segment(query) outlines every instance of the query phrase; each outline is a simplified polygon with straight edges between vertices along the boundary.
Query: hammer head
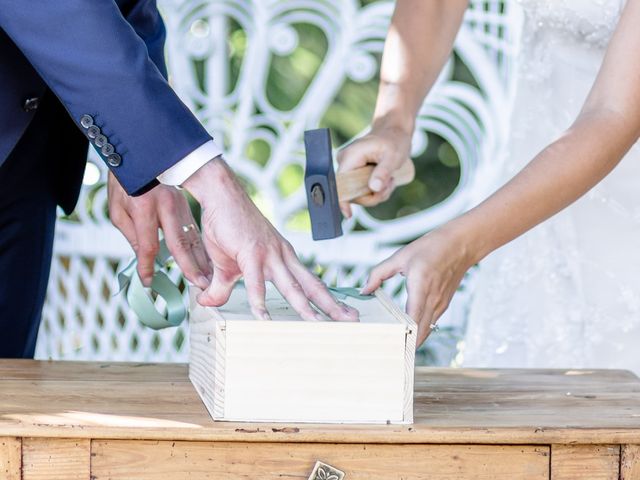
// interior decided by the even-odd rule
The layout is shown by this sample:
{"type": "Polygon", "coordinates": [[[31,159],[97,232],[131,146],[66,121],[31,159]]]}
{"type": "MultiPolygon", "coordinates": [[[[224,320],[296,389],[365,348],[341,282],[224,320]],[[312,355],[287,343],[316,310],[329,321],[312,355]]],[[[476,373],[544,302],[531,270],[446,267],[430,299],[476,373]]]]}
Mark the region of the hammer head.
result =
{"type": "Polygon", "coordinates": [[[305,131],[304,137],[306,154],[305,186],[312,229],[312,236],[314,240],[332,239],[342,235],[341,221],[342,217],[339,205],[338,195],[332,157],[332,148],[329,128],[305,131]]]}

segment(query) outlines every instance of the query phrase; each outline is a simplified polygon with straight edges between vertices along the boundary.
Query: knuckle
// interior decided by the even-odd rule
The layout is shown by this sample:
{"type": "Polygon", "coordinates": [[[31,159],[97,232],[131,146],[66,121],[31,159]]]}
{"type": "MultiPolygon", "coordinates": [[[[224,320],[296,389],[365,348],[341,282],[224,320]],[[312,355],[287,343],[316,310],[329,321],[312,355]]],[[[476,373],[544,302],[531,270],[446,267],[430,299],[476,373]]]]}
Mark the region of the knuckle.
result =
{"type": "Polygon", "coordinates": [[[254,257],[258,258],[263,259],[268,255],[269,251],[269,249],[264,243],[260,242],[257,242],[253,244],[249,250],[254,257]]]}
{"type": "Polygon", "coordinates": [[[265,283],[256,278],[248,279],[245,276],[245,284],[247,289],[248,295],[248,299],[250,304],[256,306],[264,305],[264,299],[266,291],[265,283]]]}
{"type": "Polygon", "coordinates": [[[322,298],[322,297],[334,299],[334,297],[330,294],[323,281],[316,275],[310,271],[306,269],[306,274],[303,278],[305,290],[308,290],[308,294],[309,298],[322,298]]]}
{"type": "Polygon", "coordinates": [[[248,265],[257,264],[263,264],[268,256],[268,249],[262,242],[256,242],[244,247],[240,248],[236,256],[236,260],[241,270],[245,270],[248,265]]]}
{"type": "Polygon", "coordinates": [[[191,245],[191,243],[188,238],[184,235],[180,233],[175,239],[173,243],[173,247],[181,251],[185,251],[189,249],[191,245]]]}
{"type": "Polygon", "coordinates": [[[198,248],[202,247],[203,245],[202,239],[200,235],[199,234],[195,236],[194,237],[190,242],[191,247],[198,248]]]}
{"type": "Polygon", "coordinates": [[[180,202],[180,200],[170,189],[165,196],[165,197],[162,202],[166,202],[166,205],[172,209],[172,210],[176,208],[180,202]]]}
{"type": "Polygon", "coordinates": [[[152,274],[154,271],[153,264],[146,263],[144,262],[140,262],[138,266],[138,270],[141,275],[142,276],[146,276],[152,274]]]}
{"type": "Polygon", "coordinates": [[[147,210],[151,209],[154,203],[153,198],[152,200],[151,196],[141,195],[143,196],[136,197],[132,199],[132,202],[134,202],[137,209],[140,209],[147,210]]]}
{"type": "Polygon", "coordinates": [[[441,305],[434,309],[434,319],[438,319],[441,317],[448,307],[448,302],[447,304],[441,305]]]}
{"type": "Polygon", "coordinates": [[[382,265],[378,265],[371,270],[369,276],[370,278],[375,279],[381,278],[383,273],[383,267],[382,265]]]}
{"type": "Polygon", "coordinates": [[[389,160],[382,163],[379,163],[376,167],[376,175],[380,178],[387,180],[391,177],[391,169],[389,163],[391,163],[391,161],[389,160]]]}
{"type": "Polygon", "coordinates": [[[308,281],[310,288],[310,293],[314,295],[323,294],[328,292],[324,284],[320,278],[310,271],[308,277],[309,277],[308,281]]]}
{"type": "Polygon", "coordinates": [[[111,209],[109,213],[110,218],[113,224],[117,226],[117,225],[121,225],[123,223],[124,217],[123,212],[119,209],[111,209]]]}
{"type": "Polygon", "coordinates": [[[138,248],[138,251],[143,255],[149,255],[147,256],[155,255],[158,251],[159,248],[157,244],[149,243],[141,243],[138,248]]]}
{"type": "Polygon", "coordinates": [[[288,289],[293,292],[302,293],[303,291],[303,289],[300,283],[294,280],[295,281],[290,281],[288,285],[288,289]]]}
{"type": "Polygon", "coordinates": [[[291,243],[287,241],[283,241],[282,248],[282,253],[290,257],[294,257],[297,258],[297,255],[295,250],[291,243]]]}
{"type": "Polygon", "coordinates": [[[206,300],[207,304],[208,305],[216,307],[222,306],[224,304],[224,300],[221,297],[221,295],[215,293],[207,292],[206,296],[206,300]]]}
{"type": "Polygon", "coordinates": [[[303,313],[304,316],[308,318],[316,318],[317,314],[318,315],[316,311],[309,307],[310,308],[305,308],[302,313],[303,313]]]}
{"type": "Polygon", "coordinates": [[[436,310],[441,301],[440,297],[438,296],[428,296],[425,302],[425,308],[431,312],[437,311],[436,310]]]}

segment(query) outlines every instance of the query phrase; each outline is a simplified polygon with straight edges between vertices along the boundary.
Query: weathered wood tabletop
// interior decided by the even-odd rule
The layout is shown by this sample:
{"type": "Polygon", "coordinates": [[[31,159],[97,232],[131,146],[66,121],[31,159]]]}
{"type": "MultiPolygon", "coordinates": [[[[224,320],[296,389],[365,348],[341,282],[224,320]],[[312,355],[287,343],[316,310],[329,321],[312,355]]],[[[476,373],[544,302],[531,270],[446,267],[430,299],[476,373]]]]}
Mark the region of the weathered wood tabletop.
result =
{"type": "Polygon", "coordinates": [[[359,479],[478,478],[625,478],[640,478],[640,380],[629,372],[596,370],[536,370],[416,369],[414,425],[364,425],[260,424],[213,422],[189,381],[185,365],[10,361],[0,361],[0,478],[14,480],[21,478],[83,478],[102,479],[187,478],[307,478],[314,459],[325,460],[348,472],[345,480],[359,479]]]}

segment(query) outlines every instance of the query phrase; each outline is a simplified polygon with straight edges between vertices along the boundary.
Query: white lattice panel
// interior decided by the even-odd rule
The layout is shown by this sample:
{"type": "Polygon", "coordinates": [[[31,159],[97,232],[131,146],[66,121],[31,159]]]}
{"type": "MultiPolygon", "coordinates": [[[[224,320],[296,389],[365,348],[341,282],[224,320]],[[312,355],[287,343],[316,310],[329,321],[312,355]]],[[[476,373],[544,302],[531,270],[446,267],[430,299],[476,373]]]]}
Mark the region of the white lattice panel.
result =
{"type": "MultiPolygon", "coordinates": [[[[357,207],[353,218],[345,223],[342,239],[313,243],[309,234],[292,228],[290,219],[306,209],[304,191],[300,188],[285,197],[277,187],[280,173],[290,165],[304,165],[302,138],[305,129],[316,127],[347,81],[364,84],[377,76],[379,58],[393,6],[391,1],[378,1],[363,7],[355,0],[160,0],[168,31],[167,54],[172,84],[216,138],[224,143],[229,163],[255,190],[254,198],[262,210],[291,241],[302,256],[325,267],[323,279],[346,286],[361,284],[369,268],[395,250],[396,246],[418,236],[468,208],[489,192],[501,167],[500,153],[506,134],[511,93],[508,78],[511,51],[520,14],[505,1],[473,1],[456,44],[457,61],[463,62],[476,80],[474,85],[453,80],[453,61],[449,63],[420,111],[412,154],[417,156],[427,149],[427,132],[434,132],[451,144],[460,158],[461,178],[458,186],[451,196],[432,208],[393,220],[381,221],[357,207]],[[297,26],[312,25],[323,32],[327,47],[321,64],[297,104],[289,109],[276,108],[270,100],[268,83],[275,59],[296,55],[299,43],[297,26]],[[260,165],[246,155],[248,145],[259,138],[271,151],[265,165],[260,165]],[[239,66],[227,41],[232,31],[243,36],[245,48],[239,66]],[[358,223],[364,230],[352,231],[358,223]]],[[[131,256],[131,250],[106,219],[105,170],[94,157],[77,211],[77,219],[59,221],[50,284],[36,355],[41,358],[186,361],[185,327],[156,332],[143,328],[125,306],[123,297],[116,295],[115,271],[131,256]]],[[[430,341],[433,357],[441,363],[452,350],[459,328],[454,325],[453,335],[430,341]]],[[[464,294],[451,309],[455,313],[464,311],[464,294]]],[[[401,279],[395,279],[386,287],[393,293],[399,290],[401,279]]]]}

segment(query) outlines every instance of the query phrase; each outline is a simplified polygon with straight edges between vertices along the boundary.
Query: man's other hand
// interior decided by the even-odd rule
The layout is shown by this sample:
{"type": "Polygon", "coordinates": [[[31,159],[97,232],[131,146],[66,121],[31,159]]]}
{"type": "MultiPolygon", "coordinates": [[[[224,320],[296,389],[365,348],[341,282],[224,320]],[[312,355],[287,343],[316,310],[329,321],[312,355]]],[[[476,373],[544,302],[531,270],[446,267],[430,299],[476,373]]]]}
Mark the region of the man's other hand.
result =
{"type": "Polygon", "coordinates": [[[127,194],[110,172],[108,182],[108,194],[109,214],[112,222],[123,234],[131,245],[138,260],[138,273],[144,286],[151,286],[154,270],[154,261],[159,249],[159,240],[158,229],[162,229],[169,250],[186,278],[194,284],[204,289],[209,286],[212,275],[212,269],[186,198],[179,190],[172,186],[159,185],[143,195],[132,197],[127,194]]]}

